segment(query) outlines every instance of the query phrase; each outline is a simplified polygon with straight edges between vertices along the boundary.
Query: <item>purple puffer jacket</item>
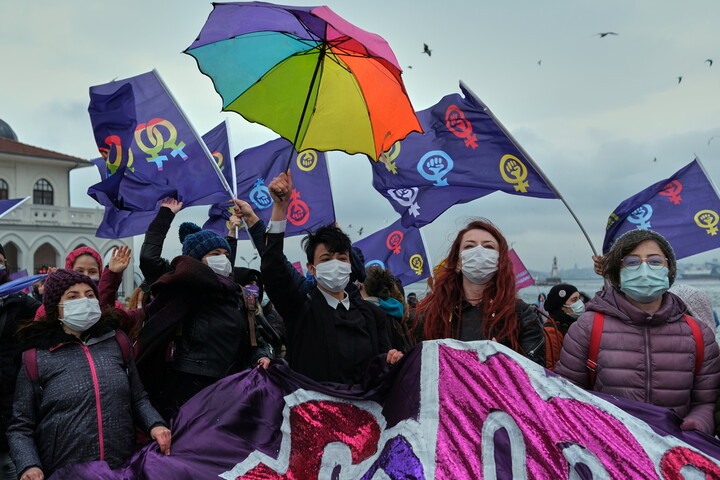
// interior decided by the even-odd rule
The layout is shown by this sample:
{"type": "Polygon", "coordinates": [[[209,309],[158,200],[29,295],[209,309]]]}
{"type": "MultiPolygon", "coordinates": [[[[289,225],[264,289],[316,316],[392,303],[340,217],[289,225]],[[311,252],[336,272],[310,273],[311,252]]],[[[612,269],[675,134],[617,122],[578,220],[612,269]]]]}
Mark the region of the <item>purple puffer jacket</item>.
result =
{"type": "Polygon", "coordinates": [[[599,293],[587,306],[587,311],[570,328],[564,340],[559,362],[554,371],[581,387],[589,388],[589,379],[586,364],[595,311],[606,315],[599,349],[596,381],[593,390],[672,409],[681,417],[696,420],[702,432],[714,435],[713,411],[720,384],[720,353],[713,332],[704,322],[698,321],[704,340],[704,359],[700,372],[694,376],[696,344],[690,327],[683,318],[686,307],[680,298],[671,293],[664,294],[661,307],[654,315],[647,314],[629,302],[622,293],[612,287],[599,293]]]}

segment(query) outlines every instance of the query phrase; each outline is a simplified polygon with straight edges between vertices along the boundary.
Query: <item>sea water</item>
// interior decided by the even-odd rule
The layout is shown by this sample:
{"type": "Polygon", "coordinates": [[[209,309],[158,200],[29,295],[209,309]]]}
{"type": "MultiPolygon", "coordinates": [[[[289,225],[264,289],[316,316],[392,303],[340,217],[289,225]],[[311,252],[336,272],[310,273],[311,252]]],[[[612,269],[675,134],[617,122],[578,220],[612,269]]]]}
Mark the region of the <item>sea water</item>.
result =
{"type": "MultiPolygon", "coordinates": [[[[720,280],[686,280],[678,279],[676,283],[683,283],[699,289],[705,292],[709,297],[716,312],[720,315],[720,280]]],[[[568,280],[563,282],[574,286],[580,291],[592,298],[603,286],[603,281],[600,276],[589,279],[568,280]]],[[[552,287],[548,285],[532,286],[521,289],[519,293],[520,298],[527,303],[532,304],[537,303],[538,296],[541,292],[547,294],[552,287]]]]}

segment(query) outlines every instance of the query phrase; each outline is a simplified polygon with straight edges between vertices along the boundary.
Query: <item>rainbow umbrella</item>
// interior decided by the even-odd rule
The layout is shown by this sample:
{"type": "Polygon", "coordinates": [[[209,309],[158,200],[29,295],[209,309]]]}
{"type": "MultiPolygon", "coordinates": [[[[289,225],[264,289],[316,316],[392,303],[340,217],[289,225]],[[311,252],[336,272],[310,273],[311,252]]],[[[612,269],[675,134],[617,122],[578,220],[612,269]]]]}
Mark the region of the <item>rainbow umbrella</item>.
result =
{"type": "Polygon", "coordinates": [[[293,143],[297,152],[310,148],[321,151],[340,150],[351,154],[364,153],[375,160],[385,151],[412,131],[422,131],[401,79],[401,70],[393,52],[383,38],[353,26],[326,7],[302,7],[284,6],[261,2],[216,3],[197,39],[185,52],[195,58],[201,71],[210,77],[223,100],[223,110],[237,112],[249,121],[265,125],[293,143]]]}

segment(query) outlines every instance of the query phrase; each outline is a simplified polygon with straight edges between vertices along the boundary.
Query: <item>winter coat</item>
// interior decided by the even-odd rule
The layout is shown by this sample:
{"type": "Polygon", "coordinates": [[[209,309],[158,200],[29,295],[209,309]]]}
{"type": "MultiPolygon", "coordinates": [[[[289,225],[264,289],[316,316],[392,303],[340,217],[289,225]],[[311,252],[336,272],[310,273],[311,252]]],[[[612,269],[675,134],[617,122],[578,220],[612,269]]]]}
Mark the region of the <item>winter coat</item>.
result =
{"type": "Polygon", "coordinates": [[[698,321],[704,341],[704,357],[701,370],[695,376],[696,343],[689,325],[683,318],[686,308],[681,299],[672,293],[664,293],[659,310],[653,314],[645,313],[627,300],[618,289],[609,288],[597,294],[587,305],[587,310],[570,328],[565,337],[560,359],[554,371],[581,387],[590,388],[586,365],[595,311],[605,315],[604,326],[599,348],[594,389],[600,392],[673,409],[680,417],[696,420],[704,433],[714,433],[713,410],[720,385],[720,353],[712,331],[704,322],[698,321]]]}
{"type": "Polygon", "coordinates": [[[390,347],[387,335],[386,316],[383,310],[362,299],[359,295],[347,293],[351,309],[339,311],[330,307],[319,288],[310,288],[304,277],[295,270],[287,268],[287,260],[283,252],[284,233],[269,233],[262,256],[261,269],[266,292],[285,322],[287,345],[287,360],[292,369],[315,380],[350,384],[361,383],[368,366],[374,358],[389,351],[390,347]],[[354,353],[348,358],[352,348],[354,353]]]}
{"type": "Polygon", "coordinates": [[[132,359],[125,360],[113,330],[107,328],[101,329],[84,341],[65,333],[59,325],[48,330],[36,341],[38,381],[34,382],[29,379],[25,368],[21,368],[18,379],[11,423],[8,432],[11,454],[19,474],[32,467],[41,467],[47,479],[53,471],[63,466],[105,459],[111,468],[117,468],[135,452],[135,422],[148,433],[155,426],[164,424],[161,417],[150,404],[132,359]]]}
{"type": "Polygon", "coordinates": [[[36,310],[41,304],[32,297],[22,293],[0,298],[0,452],[8,451],[7,439],[5,434],[12,411],[12,406],[18,369],[20,362],[21,348],[15,339],[14,334],[20,321],[33,319],[36,310]]]}
{"type": "Polygon", "coordinates": [[[163,360],[169,340],[176,337],[172,368],[183,372],[217,378],[238,372],[256,364],[261,357],[273,358],[272,348],[259,338],[257,347],[251,347],[247,312],[242,296],[242,290],[228,278],[221,277],[200,261],[182,254],[172,261],[172,271],[164,275],[153,284],[151,292],[154,298],[146,308],[148,319],[139,334],[137,359],[146,382],[159,380],[145,377],[146,365],[152,367],[163,360]]]}

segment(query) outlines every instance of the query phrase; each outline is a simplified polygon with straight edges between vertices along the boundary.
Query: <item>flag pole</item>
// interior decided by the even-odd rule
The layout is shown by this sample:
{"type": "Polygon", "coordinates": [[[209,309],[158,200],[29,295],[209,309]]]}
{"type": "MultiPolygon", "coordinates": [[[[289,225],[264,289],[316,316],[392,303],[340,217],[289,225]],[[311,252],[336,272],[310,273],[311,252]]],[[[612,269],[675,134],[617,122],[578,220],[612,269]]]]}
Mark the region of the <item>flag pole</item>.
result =
{"type": "Polygon", "coordinates": [[[697,161],[698,165],[705,176],[714,190],[716,194],[720,198],[720,194],[713,180],[708,173],[697,155],[695,153],[695,161],[697,161]]]}
{"type": "Polygon", "coordinates": [[[208,161],[210,162],[219,178],[225,190],[230,196],[233,201],[235,197],[231,188],[224,177],[212,154],[205,143],[192,124],[185,113],[176,100],[174,96],[162,79],[156,69],[153,69],[153,73],[168,95],[173,102],[185,121],[199,141],[200,146],[205,154],[208,161]]]}
{"type": "Polygon", "coordinates": [[[492,112],[462,80],[459,85],[465,90],[482,106],[484,110],[505,134],[508,138],[524,157],[534,168],[558,198],[565,206],[579,227],[586,239],[592,251],[593,255],[598,256],[597,252],[588,234],[576,215],[564,198],[532,158],[492,112]]]}

